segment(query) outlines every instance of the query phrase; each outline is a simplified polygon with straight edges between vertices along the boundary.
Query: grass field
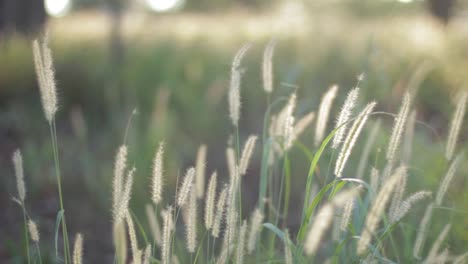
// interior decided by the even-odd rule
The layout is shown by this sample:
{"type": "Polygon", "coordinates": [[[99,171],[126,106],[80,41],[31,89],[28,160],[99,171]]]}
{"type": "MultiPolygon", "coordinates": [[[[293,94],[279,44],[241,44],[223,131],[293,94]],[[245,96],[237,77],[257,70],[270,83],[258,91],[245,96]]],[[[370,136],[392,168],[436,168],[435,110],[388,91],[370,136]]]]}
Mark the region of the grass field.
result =
{"type": "Polygon", "coordinates": [[[468,127],[462,98],[466,99],[468,59],[468,34],[462,20],[456,20],[445,29],[419,13],[384,17],[358,17],[344,13],[319,13],[290,21],[277,19],[287,15],[278,11],[274,15],[253,15],[248,13],[206,16],[191,14],[156,18],[150,16],[126,17],[118,56],[112,53],[105,16],[93,13],[76,14],[50,23],[50,43],[55,71],[57,110],[48,121],[44,116],[44,94],[51,90],[50,83],[40,90],[30,40],[14,37],[0,44],[0,102],[0,163],[3,169],[0,199],[0,261],[15,263],[72,263],[76,233],[83,234],[83,263],[146,263],[169,263],[173,255],[182,263],[244,262],[249,263],[359,263],[466,263],[468,212],[466,145],[468,127]],[[338,117],[348,94],[355,87],[361,88],[343,130],[343,139],[332,149],[338,117]],[[215,238],[212,226],[207,225],[206,204],[216,208],[224,183],[226,187],[226,213],[210,218],[221,220],[219,237],[215,238]],[[264,51],[273,36],[276,42],[273,52],[271,75],[265,71],[264,51]],[[232,118],[236,99],[236,78],[240,78],[240,112],[238,125],[234,127],[232,118]],[[257,136],[247,167],[243,146],[253,134],[257,136]],[[40,235],[39,243],[34,241],[34,233],[25,232],[28,218],[36,222],[40,235]],[[217,184],[214,202],[210,202],[209,188],[210,176],[217,170],[217,184]],[[19,167],[23,168],[26,193],[23,201],[17,182],[19,167]],[[315,117],[298,136],[298,122],[312,111],[315,117]],[[251,46],[236,66],[235,54],[244,44],[252,42],[251,46]],[[23,165],[15,167],[11,157],[17,148],[21,153],[23,165]],[[332,102],[329,111],[320,110],[326,93],[332,102]],[[190,167],[195,167],[193,179],[182,186],[190,167]],[[161,162],[155,161],[161,141],[165,144],[161,162]],[[128,154],[118,162],[117,152],[123,144],[128,154]],[[457,110],[461,119],[458,131],[452,123],[457,110]],[[272,81],[272,93],[265,92],[265,78],[272,81]],[[454,155],[447,155],[448,142],[455,142],[454,155]],[[403,102],[407,90],[411,96],[406,112],[403,102]],[[317,127],[325,121],[323,137],[317,135],[317,127]],[[331,90],[332,83],[339,86],[335,96],[331,90]],[[226,148],[233,150],[231,159],[226,157],[226,148]],[[346,149],[350,149],[349,159],[343,163],[346,149]],[[420,239],[425,242],[420,251],[416,248],[420,239]],[[198,149],[206,144],[206,156],[198,149]],[[154,196],[161,186],[161,199],[154,196]],[[187,202],[178,202],[185,192],[187,202]],[[247,168],[236,173],[236,165],[247,168]],[[159,174],[161,184],[153,183],[159,174]],[[340,178],[336,170],[343,166],[340,178]],[[158,163],[163,172],[154,169],[158,163]],[[375,107],[367,105],[375,100],[375,107]]]}

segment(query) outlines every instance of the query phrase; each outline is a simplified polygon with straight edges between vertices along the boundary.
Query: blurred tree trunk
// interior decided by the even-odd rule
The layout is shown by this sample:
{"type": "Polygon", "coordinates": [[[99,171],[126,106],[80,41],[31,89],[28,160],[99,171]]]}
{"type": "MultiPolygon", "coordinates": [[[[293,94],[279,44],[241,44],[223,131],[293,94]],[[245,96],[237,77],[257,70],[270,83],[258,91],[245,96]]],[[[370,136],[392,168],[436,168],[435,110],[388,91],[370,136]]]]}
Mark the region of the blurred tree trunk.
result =
{"type": "Polygon", "coordinates": [[[46,15],[43,0],[0,0],[0,35],[6,34],[17,33],[28,35],[34,34],[41,30],[46,20],[46,15]]]}
{"type": "Polygon", "coordinates": [[[429,8],[432,14],[442,22],[447,25],[449,21],[453,14],[453,9],[455,5],[456,0],[428,0],[428,2],[429,8]]]}

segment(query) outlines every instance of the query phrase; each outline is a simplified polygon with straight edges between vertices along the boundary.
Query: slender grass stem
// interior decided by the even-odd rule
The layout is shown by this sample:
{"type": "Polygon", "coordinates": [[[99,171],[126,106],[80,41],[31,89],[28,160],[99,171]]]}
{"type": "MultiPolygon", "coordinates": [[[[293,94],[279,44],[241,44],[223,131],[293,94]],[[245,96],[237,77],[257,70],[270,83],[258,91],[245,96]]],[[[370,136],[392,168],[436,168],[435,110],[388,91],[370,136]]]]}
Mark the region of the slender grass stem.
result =
{"type": "Polygon", "coordinates": [[[56,176],[57,180],[57,184],[59,195],[60,210],[63,211],[62,226],[62,234],[64,250],[64,258],[66,264],[71,260],[67,230],[63,199],[62,189],[61,182],[60,165],[58,155],[58,149],[56,129],[55,120],[53,120],[49,125],[51,137],[53,152],[56,176]]]}
{"type": "Polygon", "coordinates": [[[40,250],[39,243],[37,242],[35,243],[36,249],[36,250],[38,253],[39,264],[42,264],[42,259],[40,250]]]}
{"type": "Polygon", "coordinates": [[[29,264],[31,263],[30,255],[29,242],[28,226],[27,225],[26,211],[24,205],[24,204],[21,205],[23,213],[24,226],[24,230],[25,242],[27,255],[28,263],[29,264]]]}

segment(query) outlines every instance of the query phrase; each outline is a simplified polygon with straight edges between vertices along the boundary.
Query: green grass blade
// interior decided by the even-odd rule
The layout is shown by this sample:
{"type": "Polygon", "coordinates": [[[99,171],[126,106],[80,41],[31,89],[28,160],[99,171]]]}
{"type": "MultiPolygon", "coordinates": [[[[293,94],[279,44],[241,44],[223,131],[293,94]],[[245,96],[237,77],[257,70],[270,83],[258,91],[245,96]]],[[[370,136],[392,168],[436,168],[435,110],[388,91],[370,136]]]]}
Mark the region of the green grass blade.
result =
{"type": "Polygon", "coordinates": [[[58,254],[58,236],[60,224],[62,221],[64,214],[64,210],[60,210],[57,214],[55,228],[55,250],[56,258],[62,261],[58,254]]]}

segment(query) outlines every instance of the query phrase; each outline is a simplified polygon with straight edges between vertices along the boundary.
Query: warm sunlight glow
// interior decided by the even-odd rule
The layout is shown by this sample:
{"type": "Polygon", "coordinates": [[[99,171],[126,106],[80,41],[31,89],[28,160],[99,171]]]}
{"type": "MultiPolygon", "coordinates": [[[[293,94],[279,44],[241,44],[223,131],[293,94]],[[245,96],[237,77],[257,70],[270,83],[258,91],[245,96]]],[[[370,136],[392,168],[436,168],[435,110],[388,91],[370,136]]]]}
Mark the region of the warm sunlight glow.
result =
{"type": "Polygon", "coordinates": [[[183,1],[184,0],[146,0],[146,3],[151,10],[158,12],[166,12],[174,10],[182,5],[183,1]]]}
{"type": "Polygon", "coordinates": [[[45,7],[46,11],[50,16],[59,17],[63,16],[69,12],[71,5],[71,0],[46,0],[45,3],[45,7]]]}

